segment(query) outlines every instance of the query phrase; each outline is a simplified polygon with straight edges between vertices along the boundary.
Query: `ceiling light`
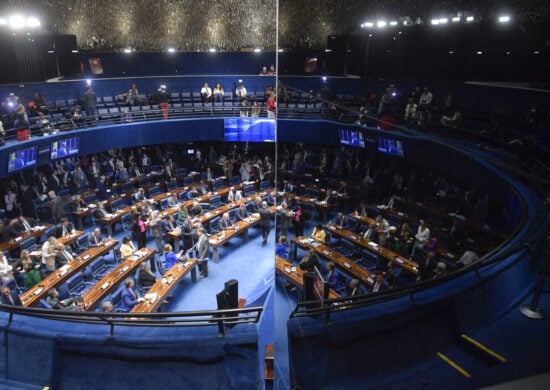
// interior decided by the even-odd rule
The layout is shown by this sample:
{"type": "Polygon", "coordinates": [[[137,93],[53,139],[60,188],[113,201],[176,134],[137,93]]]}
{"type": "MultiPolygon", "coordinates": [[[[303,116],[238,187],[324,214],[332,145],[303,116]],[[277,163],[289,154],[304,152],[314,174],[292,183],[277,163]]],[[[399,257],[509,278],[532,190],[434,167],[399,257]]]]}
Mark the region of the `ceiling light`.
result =
{"type": "Polygon", "coordinates": [[[372,28],[374,25],[375,24],[371,22],[368,22],[364,23],[364,26],[368,28],[372,28]]]}
{"type": "Polygon", "coordinates": [[[132,49],[130,48],[126,48],[122,51],[125,53],[131,53],[132,51],[132,49]]]}
{"type": "Polygon", "coordinates": [[[284,52],[284,49],[280,48],[282,49],[278,49],[278,52],[284,52]]]}
{"type": "Polygon", "coordinates": [[[440,22],[439,19],[432,19],[431,22],[432,25],[439,25],[440,22]]]}
{"type": "Polygon", "coordinates": [[[4,25],[8,24],[8,20],[5,18],[1,17],[0,20],[0,25],[4,25]]]}
{"type": "Polygon", "coordinates": [[[254,48],[254,52],[257,53],[261,52],[261,48],[254,48]]]}
{"type": "Polygon", "coordinates": [[[36,18],[35,17],[31,17],[27,19],[26,23],[28,27],[32,28],[36,28],[40,26],[41,25],[40,21],[36,18]]]}
{"type": "Polygon", "coordinates": [[[440,18],[439,21],[440,24],[446,24],[448,21],[448,19],[446,18],[440,18]]]}
{"type": "Polygon", "coordinates": [[[167,52],[171,53],[175,53],[176,50],[174,49],[176,48],[170,47],[167,49],[167,52]]]}
{"type": "Polygon", "coordinates": [[[476,53],[477,55],[481,55],[484,53],[481,51],[477,51],[476,53]]]}
{"type": "Polygon", "coordinates": [[[377,26],[380,28],[382,28],[386,26],[387,24],[387,22],[385,21],[381,20],[377,22],[377,26]]]}
{"type": "Polygon", "coordinates": [[[508,23],[510,20],[510,16],[506,15],[505,15],[498,17],[498,21],[501,23],[508,23]]]}
{"type": "Polygon", "coordinates": [[[390,26],[397,26],[398,22],[396,21],[392,21],[388,24],[390,24],[390,26]]]}
{"type": "Polygon", "coordinates": [[[209,48],[209,52],[213,53],[216,52],[216,48],[209,48]]]}
{"type": "Polygon", "coordinates": [[[474,16],[469,16],[466,18],[466,22],[473,22],[474,20],[474,16]]]}
{"type": "Polygon", "coordinates": [[[452,18],[452,22],[460,22],[461,19],[460,16],[457,16],[452,18]]]}
{"type": "Polygon", "coordinates": [[[25,25],[25,20],[22,16],[18,15],[14,15],[9,18],[9,23],[11,27],[16,29],[23,28],[25,25]]]}

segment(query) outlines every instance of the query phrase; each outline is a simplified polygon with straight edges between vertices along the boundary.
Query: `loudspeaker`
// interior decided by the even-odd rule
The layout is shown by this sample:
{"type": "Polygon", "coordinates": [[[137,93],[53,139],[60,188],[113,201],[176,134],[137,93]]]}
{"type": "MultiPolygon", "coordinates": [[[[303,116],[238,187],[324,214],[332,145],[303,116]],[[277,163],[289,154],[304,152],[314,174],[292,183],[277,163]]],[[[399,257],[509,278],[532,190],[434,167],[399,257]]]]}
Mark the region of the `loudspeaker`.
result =
{"type": "Polygon", "coordinates": [[[234,309],[238,308],[238,282],[236,279],[232,279],[225,282],[225,292],[226,296],[225,300],[226,308],[230,309],[234,309]]]}

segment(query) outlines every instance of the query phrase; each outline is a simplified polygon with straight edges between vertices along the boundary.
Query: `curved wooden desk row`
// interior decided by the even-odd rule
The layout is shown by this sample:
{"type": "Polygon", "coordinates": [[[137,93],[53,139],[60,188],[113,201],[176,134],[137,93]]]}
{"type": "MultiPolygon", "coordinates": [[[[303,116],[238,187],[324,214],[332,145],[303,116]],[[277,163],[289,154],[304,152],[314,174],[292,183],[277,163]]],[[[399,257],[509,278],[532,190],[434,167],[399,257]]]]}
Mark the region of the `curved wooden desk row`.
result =
{"type": "Polygon", "coordinates": [[[0,244],[0,251],[12,251],[20,248],[21,243],[27,239],[33,237],[37,239],[43,235],[46,230],[53,225],[45,223],[39,226],[34,227],[30,232],[26,232],[21,234],[21,235],[10,241],[0,244]]]}
{"type": "MultiPolygon", "coordinates": [[[[303,277],[306,271],[304,271],[290,262],[277,256],[276,257],[276,273],[281,276],[285,278],[290,283],[298,288],[303,289],[303,277]]],[[[329,291],[329,299],[335,299],[341,296],[331,288],[329,291]]]]}
{"type": "Polygon", "coordinates": [[[164,273],[161,279],[157,280],[155,284],[148,290],[144,297],[146,301],[136,304],[131,312],[136,313],[148,313],[156,311],[163,303],[166,298],[170,293],[187,274],[191,272],[191,278],[194,283],[196,280],[196,259],[189,258],[184,262],[179,262],[164,273]]]}
{"type": "Polygon", "coordinates": [[[56,288],[78,272],[82,271],[92,262],[112,249],[118,244],[118,240],[105,240],[100,246],[90,248],[62,267],[61,267],[49,275],[36,285],[20,296],[22,302],[24,306],[28,307],[36,305],[41,299],[45,298],[49,289],[56,288]]]}
{"type": "MultiPolygon", "coordinates": [[[[68,246],[74,243],[81,237],[85,234],[85,232],[78,230],[74,230],[73,232],[64,236],[57,238],[57,242],[58,244],[62,244],[66,246],[68,246]]],[[[32,252],[31,251],[31,255],[36,257],[41,260],[42,254],[42,249],[38,249],[32,252]]]]}
{"type": "Polygon", "coordinates": [[[305,250],[313,249],[315,253],[327,260],[334,262],[337,267],[359,280],[366,286],[371,286],[374,280],[372,274],[366,269],[362,267],[338,252],[320,243],[314,241],[313,239],[301,236],[302,237],[296,237],[292,239],[292,244],[305,250]]]}
{"type": "Polygon", "coordinates": [[[328,224],[324,227],[332,234],[352,242],[356,245],[373,253],[381,256],[399,266],[405,270],[415,275],[418,275],[418,264],[411,260],[405,258],[385,247],[379,245],[372,241],[362,237],[358,234],[347,230],[337,228],[334,224],[328,224]]]}
{"type": "Polygon", "coordinates": [[[95,283],[95,285],[82,296],[85,304],[88,311],[95,309],[98,304],[118,286],[118,284],[128,277],[132,276],[139,265],[144,261],[148,260],[155,254],[155,250],[151,248],[141,248],[135,255],[125,260],[101,279],[95,283]]]}

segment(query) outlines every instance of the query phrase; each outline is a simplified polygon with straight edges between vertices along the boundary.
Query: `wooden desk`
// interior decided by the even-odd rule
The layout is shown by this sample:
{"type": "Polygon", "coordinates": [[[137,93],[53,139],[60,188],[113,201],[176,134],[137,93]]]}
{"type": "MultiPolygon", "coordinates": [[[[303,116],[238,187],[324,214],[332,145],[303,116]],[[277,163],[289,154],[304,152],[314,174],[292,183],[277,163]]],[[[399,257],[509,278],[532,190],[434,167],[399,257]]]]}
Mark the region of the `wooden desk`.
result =
{"type": "Polygon", "coordinates": [[[338,237],[344,238],[363,248],[368,250],[371,252],[381,256],[415,275],[418,275],[418,264],[411,260],[407,259],[392,251],[369,240],[364,238],[357,234],[348,230],[340,229],[336,228],[333,224],[329,224],[324,227],[338,237]]]}
{"type": "Polygon", "coordinates": [[[159,280],[150,288],[145,296],[145,301],[135,305],[131,312],[136,313],[150,313],[156,311],[163,303],[165,299],[169,294],[182,279],[186,275],[190,272],[193,283],[196,281],[196,259],[187,259],[185,263],[179,262],[165,272],[161,279],[159,280]]]}
{"type": "Polygon", "coordinates": [[[354,212],[347,215],[350,217],[350,218],[355,220],[360,223],[367,225],[371,225],[376,223],[376,220],[372,218],[368,217],[360,216],[362,215],[357,214],[357,212],[354,212]]]}
{"type": "Polygon", "coordinates": [[[226,243],[232,238],[238,235],[243,234],[243,239],[246,243],[248,240],[248,229],[253,226],[259,224],[260,220],[259,216],[251,216],[248,221],[236,221],[234,225],[236,229],[230,229],[221,231],[213,235],[209,238],[210,247],[213,248],[213,258],[216,263],[220,262],[219,261],[219,253],[218,249],[226,243]]]}
{"type": "MultiPolygon", "coordinates": [[[[63,244],[64,246],[68,246],[72,244],[78,240],[79,238],[85,234],[85,232],[77,230],[73,231],[74,232],[63,237],[60,237],[56,239],[58,244],[63,244]]],[[[42,255],[42,251],[41,248],[35,251],[31,252],[31,255],[41,259],[42,255]]]]}
{"type": "Polygon", "coordinates": [[[42,236],[47,229],[53,225],[45,223],[38,226],[34,227],[32,231],[24,233],[17,237],[13,240],[0,244],[0,251],[12,251],[20,248],[20,244],[25,240],[31,237],[38,238],[42,236]]]}
{"type": "Polygon", "coordinates": [[[284,193],[279,192],[280,195],[286,198],[292,199],[300,203],[307,203],[312,204],[321,212],[322,216],[322,220],[326,221],[328,218],[328,213],[332,206],[322,201],[318,201],[317,199],[313,198],[306,197],[300,196],[290,193],[284,193]]]}
{"type": "Polygon", "coordinates": [[[326,259],[326,260],[334,262],[340,269],[361,281],[365,286],[370,287],[374,281],[373,277],[369,271],[336,251],[322,244],[310,241],[313,240],[303,236],[293,238],[292,241],[295,245],[305,250],[313,249],[315,253],[326,259]]]}
{"type": "Polygon", "coordinates": [[[91,311],[122,281],[133,274],[138,266],[143,262],[154,256],[155,250],[151,248],[142,248],[138,251],[142,254],[134,260],[130,259],[125,260],[103,278],[99,281],[97,281],[95,285],[83,295],[83,298],[87,308],[87,310],[91,311]]]}
{"type": "MultiPolygon", "coordinates": [[[[303,290],[303,276],[305,271],[296,266],[296,267],[290,262],[277,256],[276,257],[276,274],[277,274],[285,278],[289,282],[298,288],[303,290]]],[[[341,296],[331,288],[329,291],[329,299],[335,299],[341,296]]]]}
{"type": "Polygon", "coordinates": [[[91,248],[81,254],[64,266],[56,270],[30,289],[20,296],[23,306],[28,307],[33,306],[38,303],[41,299],[45,298],[49,289],[56,288],[78,272],[80,272],[87,266],[97,258],[103,255],[118,245],[118,240],[106,240],[103,245],[91,248]]]}

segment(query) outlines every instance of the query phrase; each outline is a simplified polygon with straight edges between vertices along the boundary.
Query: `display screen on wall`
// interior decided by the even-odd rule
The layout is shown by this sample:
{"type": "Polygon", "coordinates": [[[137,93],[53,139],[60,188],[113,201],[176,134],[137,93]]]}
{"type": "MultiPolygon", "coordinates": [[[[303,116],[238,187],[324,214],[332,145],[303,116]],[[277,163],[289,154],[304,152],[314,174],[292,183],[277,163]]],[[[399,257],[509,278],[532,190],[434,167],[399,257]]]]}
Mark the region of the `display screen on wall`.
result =
{"type": "Polygon", "coordinates": [[[77,154],[79,150],[79,137],[72,138],[53,142],[52,141],[51,148],[51,159],[56,159],[65,157],[70,155],[77,154]]]}
{"type": "Polygon", "coordinates": [[[253,118],[240,118],[228,118],[224,119],[224,140],[232,142],[275,142],[276,138],[275,133],[275,119],[253,118]]]}
{"type": "Polygon", "coordinates": [[[29,148],[23,149],[10,153],[8,159],[8,173],[36,165],[36,147],[31,147],[29,148]]]}

